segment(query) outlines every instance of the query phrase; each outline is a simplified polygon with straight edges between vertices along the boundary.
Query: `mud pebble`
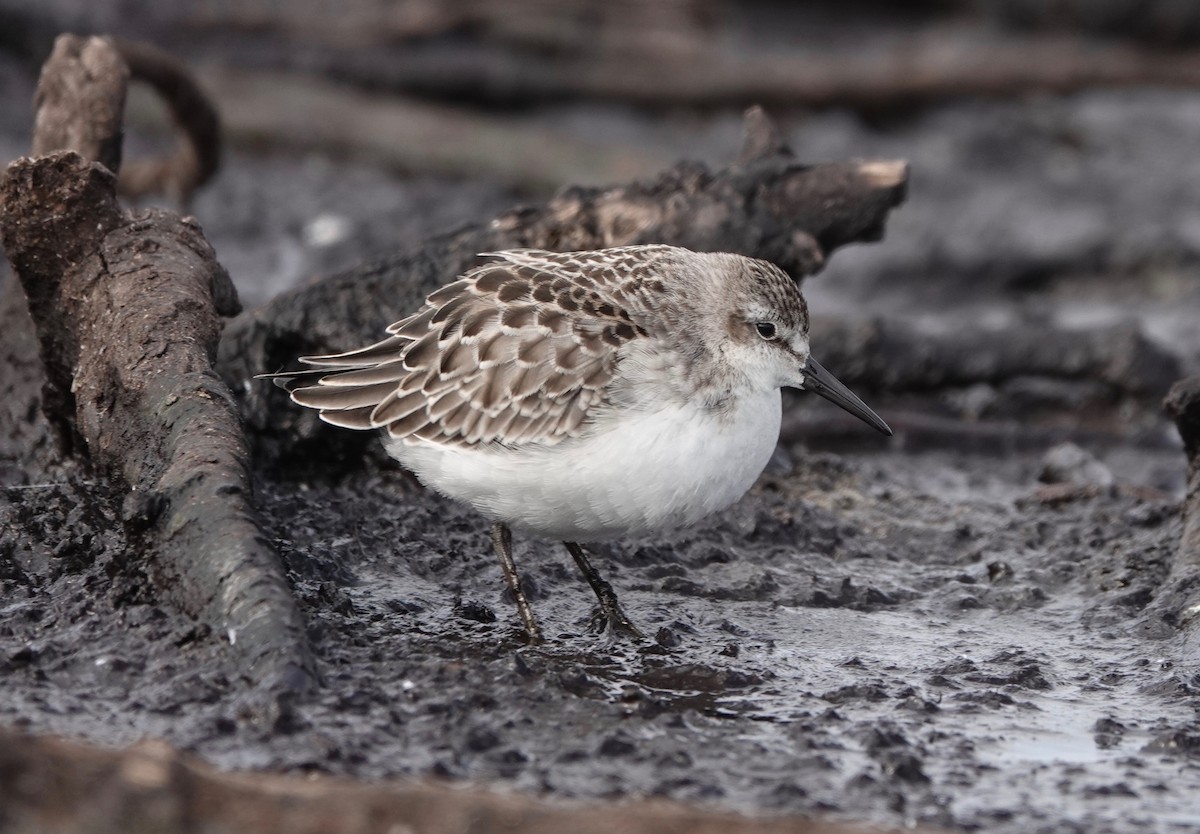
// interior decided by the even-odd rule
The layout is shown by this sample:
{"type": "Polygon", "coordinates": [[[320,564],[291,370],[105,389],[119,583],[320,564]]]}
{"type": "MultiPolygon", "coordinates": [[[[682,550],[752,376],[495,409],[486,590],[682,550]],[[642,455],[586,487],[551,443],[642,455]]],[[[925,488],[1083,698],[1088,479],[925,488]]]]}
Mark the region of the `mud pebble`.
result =
{"type": "Polygon", "coordinates": [[[455,611],[460,618],[486,624],[495,623],[497,619],[495,612],[488,606],[476,600],[462,600],[455,607],[455,611]]]}
{"type": "Polygon", "coordinates": [[[928,775],[924,774],[922,760],[917,756],[909,752],[899,751],[889,751],[880,760],[884,773],[901,781],[912,784],[925,784],[931,781],[928,775]]]}
{"type": "Polygon", "coordinates": [[[657,761],[658,767],[669,768],[677,768],[684,769],[692,767],[693,760],[690,754],[684,750],[676,750],[668,754],[660,757],[657,761]]]}
{"type": "Polygon", "coordinates": [[[723,632],[739,637],[746,637],[749,633],[743,628],[729,620],[723,620],[718,627],[723,632]]]}
{"type": "Polygon", "coordinates": [[[1020,688],[1044,691],[1052,688],[1051,682],[1043,675],[1039,665],[1031,662],[1020,666],[1010,672],[989,674],[983,672],[966,675],[965,679],[974,682],[992,685],[1002,685],[1015,686],[1020,688]]]}
{"type": "Polygon", "coordinates": [[[1124,782],[1119,782],[1111,785],[1093,785],[1085,786],[1083,790],[1083,795],[1088,797],[1105,796],[1137,797],[1139,795],[1124,782]]]}
{"type": "Polygon", "coordinates": [[[40,653],[32,645],[25,645],[15,650],[8,655],[7,660],[7,665],[14,667],[21,667],[29,665],[36,661],[40,653]]]}
{"type": "Polygon", "coordinates": [[[1126,729],[1124,725],[1112,718],[1101,718],[1096,721],[1093,730],[1094,742],[1099,749],[1111,749],[1120,743],[1126,729]]]}
{"type": "Polygon", "coordinates": [[[823,693],[820,697],[829,702],[837,704],[852,702],[859,700],[866,701],[884,701],[890,697],[886,689],[881,684],[851,684],[823,693]]]}
{"type": "Polygon", "coordinates": [[[951,696],[952,700],[979,707],[984,706],[996,709],[1003,707],[1016,705],[1016,700],[1004,693],[996,691],[986,691],[984,692],[966,692],[956,693],[951,696]]]}
{"type": "Polygon", "coordinates": [[[559,684],[564,691],[574,695],[580,696],[595,692],[601,688],[598,682],[591,676],[578,667],[564,672],[559,675],[559,684]]]}
{"type": "Polygon", "coordinates": [[[893,606],[897,604],[898,600],[893,595],[873,586],[868,586],[862,591],[861,595],[863,603],[868,609],[879,606],[893,606]]]}
{"type": "Polygon", "coordinates": [[[605,757],[622,757],[631,755],[636,752],[636,746],[633,741],[623,734],[617,734],[606,738],[602,741],[597,750],[598,755],[605,757]]]}
{"type": "Polygon", "coordinates": [[[808,796],[808,791],[798,784],[794,782],[783,782],[775,787],[772,791],[772,799],[785,806],[799,799],[802,799],[808,796]]]}
{"type": "Polygon", "coordinates": [[[494,760],[498,767],[500,774],[505,778],[513,778],[520,772],[529,761],[529,756],[521,750],[516,748],[509,748],[496,755],[494,760]]]}
{"type": "Polygon", "coordinates": [[[625,703],[637,703],[644,697],[645,691],[638,685],[631,683],[623,683],[619,689],[619,701],[625,703]]]}
{"type": "Polygon", "coordinates": [[[1145,752],[1172,754],[1182,754],[1192,757],[1200,757],[1200,734],[1181,730],[1161,734],[1154,739],[1144,748],[1145,752]]]}
{"type": "Polygon", "coordinates": [[[467,749],[473,752],[481,753],[492,749],[499,745],[500,741],[499,737],[492,729],[484,727],[475,727],[467,732],[466,743],[467,749]]]}
{"type": "Polygon", "coordinates": [[[864,748],[869,752],[874,752],[885,749],[900,747],[910,747],[910,743],[903,733],[897,730],[889,728],[872,727],[863,739],[864,748]]]}
{"type": "Polygon", "coordinates": [[[435,762],[430,766],[429,771],[430,775],[438,778],[449,779],[455,778],[457,774],[451,766],[444,761],[439,760],[435,762]]]}
{"type": "Polygon", "coordinates": [[[643,697],[637,703],[637,707],[635,713],[638,717],[644,720],[651,720],[668,711],[668,703],[661,699],[643,697]]]}
{"type": "Polygon", "coordinates": [[[384,600],[385,607],[394,614],[414,614],[422,612],[425,609],[419,603],[395,598],[384,600]]]}
{"type": "Polygon", "coordinates": [[[655,689],[678,691],[693,691],[717,693],[723,693],[730,689],[747,687],[763,683],[764,677],[758,674],[741,670],[714,668],[701,664],[684,664],[646,671],[642,676],[640,682],[655,689]]]}
{"type": "Polygon", "coordinates": [[[531,666],[522,653],[518,652],[514,652],[512,656],[512,668],[518,675],[524,678],[531,677],[537,673],[535,669],[531,666]]]}
{"type": "Polygon", "coordinates": [[[1009,563],[1001,560],[998,560],[987,563],[987,567],[988,577],[989,581],[995,584],[1011,581],[1015,575],[1015,571],[1009,563]]]}
{"type": "Polygon", "coordinates": [[[939,712],[941,708],[937,702],[914,695],[908,695],[897,705],[897,709],[902,709],[910,712],[921,713],[934,713],[939,712]]]}
{"type": "Polygon", "coordinates": [[[661,590],[665,592],[676,593],[687,596],[700,597],[707,596],[705,588],[701,585],[693,581],[679,577],[669,577],[661,584],[661,590]]]}
{"type": "Polygon", "coordinates": [[[677,632],[670,628],[664,626],[658,630],[655,636],[655,642],[660,646],[666,648],[675,648],[681,646],[682,640],[677,632]]]}
{"type": "Polygon", "coordinates": [[[664,564],[660,565],[653,565],[649,567],[644,571],[644,575],[648,578],[652,580],[662,579],[668,577],[677,577],[684,576],[687,571],[683,565],[675,564],[664,564]]]}

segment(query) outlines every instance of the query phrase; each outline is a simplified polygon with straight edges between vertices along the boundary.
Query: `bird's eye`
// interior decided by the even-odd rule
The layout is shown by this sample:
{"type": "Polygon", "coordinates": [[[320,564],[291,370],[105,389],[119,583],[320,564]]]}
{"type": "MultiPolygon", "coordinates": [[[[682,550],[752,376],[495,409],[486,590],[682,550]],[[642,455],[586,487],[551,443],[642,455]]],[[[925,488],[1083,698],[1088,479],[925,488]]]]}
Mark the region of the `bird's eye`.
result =
{"type": "Polygon", "coordinates": [[[770,322],[756,322],[755,328],[760,337],[766,340],[773,340],[776,336],[776,326],[770,322]]]}

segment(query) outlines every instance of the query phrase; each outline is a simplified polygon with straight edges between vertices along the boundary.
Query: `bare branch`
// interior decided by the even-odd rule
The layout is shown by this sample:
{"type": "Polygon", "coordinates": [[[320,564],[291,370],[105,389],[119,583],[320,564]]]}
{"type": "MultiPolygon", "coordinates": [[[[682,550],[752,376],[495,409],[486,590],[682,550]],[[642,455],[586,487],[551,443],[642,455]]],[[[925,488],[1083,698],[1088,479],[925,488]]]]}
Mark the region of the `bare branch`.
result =
{"type": "Polygon", "coordinates": [[[113,171],[70,150],[49,153],[63,143],[103,155],[115,166],[120,158],[120,109],[127,80],[120,57],[107,39],[61,36],[43,72],[35,147],[45,155],[12,163],[0,183],[0,240],[27,295],[47,378],[43,409],[71,445],[126,496],[122,513],[131,539],[137,543],[161,594],[191,615],[203,618],[235,646],[247,677],[286,690],[306,689],[315,679],[301,620],[277,557],[267,544],[253,510],[246,448],[232,397],[211,368],[223,316],[238,312],[235,289],[196,224],[160,210],[129,217],[117,204],[113,171]]]}

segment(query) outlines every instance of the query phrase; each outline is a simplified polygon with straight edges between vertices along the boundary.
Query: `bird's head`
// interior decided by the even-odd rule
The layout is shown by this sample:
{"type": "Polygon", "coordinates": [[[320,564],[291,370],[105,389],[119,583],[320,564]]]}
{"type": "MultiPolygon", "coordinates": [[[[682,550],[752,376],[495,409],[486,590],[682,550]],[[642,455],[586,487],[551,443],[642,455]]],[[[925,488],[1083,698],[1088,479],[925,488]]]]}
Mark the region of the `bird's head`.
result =
{"type": "Polygon", "coordinates": [[[725,277],[725,327],[729,356],[755,384],[797,388],[815,393],[832,402],[884,434],[891,435],[891,430],[881,418],[812,357],[809,342],[809,317],[807,305],[795,282],[784,272],[770,263],[735,255],[717,255],[725,277]]]}

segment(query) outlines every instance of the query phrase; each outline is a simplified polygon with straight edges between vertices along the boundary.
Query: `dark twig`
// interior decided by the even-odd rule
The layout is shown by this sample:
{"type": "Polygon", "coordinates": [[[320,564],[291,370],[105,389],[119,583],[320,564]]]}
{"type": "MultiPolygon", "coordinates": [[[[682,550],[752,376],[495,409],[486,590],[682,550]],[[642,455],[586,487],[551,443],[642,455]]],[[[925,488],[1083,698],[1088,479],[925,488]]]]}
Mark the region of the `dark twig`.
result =
{"type": "Polygon", "coordinates": [[[188,206],[194,192],[214,176],[220,164],[220,121],[216,110],[183,65],[171,55],[147,44],[117,39],[113,44],[128,66],[132,80],[146,83],[156,91],[168,107],[180,135],[173,153],[163,158],[129,160],[120,174],[120,191],[132,197],[161,193],[184,207],[188,206]]]}

